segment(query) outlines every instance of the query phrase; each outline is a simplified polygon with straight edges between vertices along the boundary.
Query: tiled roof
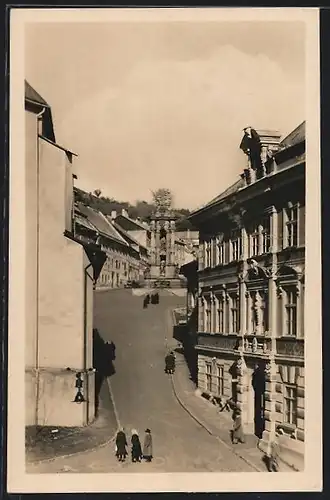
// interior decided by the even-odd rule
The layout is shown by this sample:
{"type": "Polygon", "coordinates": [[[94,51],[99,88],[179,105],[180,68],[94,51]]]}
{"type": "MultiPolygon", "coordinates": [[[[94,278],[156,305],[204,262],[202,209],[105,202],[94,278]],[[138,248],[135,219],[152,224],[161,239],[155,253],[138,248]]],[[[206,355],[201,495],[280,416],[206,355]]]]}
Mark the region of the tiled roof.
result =
{"type": "Polygon", "coordinates": [[[75,213],[74,217],[76,222],[82,226],[83,226],[93,231],[97,232],[97,228],[85,217],[84,217],[75,211],[75,213]]]}
{"type": "Polygon", "coordinates": [[[77,203],[78,207],[81,212],[86,215],[90,222],[96,227],[99,232],[108,237],[128,247],[128,244],[122,236],[118,232],[113,226],[110,221],[106,219],[106,217],[90,207],[82,204],[83,203],[77,203]]]}
{"type": "MultiPolygon", "coordinates": [[[[119,233],[120,233],[132,243],[141,247],[147,251],[147,248],[139,242],[130,234],[122,228],[119,224],[114,221],[111,221],[112,224],[119,233]]],[[[109,220],[109,217],[106,218],[109,220]]]]}
{"type": "Polygon", "coordinates": [[[148,228],[144,226],[140,221],[134,220],[127,216],[122,214],[118,214],[115,220],[116,220],[117,224],[118,224],[126,230],[148,230],[148,228]]]}
{"type": "Polygon", "coordinates": [[[25,98],[32,101],[42,105],[43,106],[51,107],[49,105],[31,85],[25,80],[25,98]]]}

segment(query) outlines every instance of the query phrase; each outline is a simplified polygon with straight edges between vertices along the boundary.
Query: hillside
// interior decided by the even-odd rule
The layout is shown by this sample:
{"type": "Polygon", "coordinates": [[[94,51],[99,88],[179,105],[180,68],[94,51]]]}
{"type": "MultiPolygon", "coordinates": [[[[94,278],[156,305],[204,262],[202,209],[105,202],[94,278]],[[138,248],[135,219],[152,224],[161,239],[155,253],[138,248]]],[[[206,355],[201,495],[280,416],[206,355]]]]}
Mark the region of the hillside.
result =
{"type": "MultiPolygon", "coordinates": [[[[155,205],[142,200],[143,201],[137,201],[135,205],[133,205],[125,201],[119,201],[115,199],[102,196],[100,190],[97,190],[93,193],[88,193],[76,187],[74,189],[75,201],[80,201],[101,212],[106,215],[111,215],[112,210],[119,213],[124,209],[126,210],[129,216],[133,219],[139,218],[143,221],[149,222],[148,221],[155,209],[155,205]]],[[[177,229],[181,230],[194,229],[190,222],[185,219],[189,215],[190,211],[187,209],[181,208],[183,209],[174,209],[174,213],[179,219],[177,223],[177,229]]]]}

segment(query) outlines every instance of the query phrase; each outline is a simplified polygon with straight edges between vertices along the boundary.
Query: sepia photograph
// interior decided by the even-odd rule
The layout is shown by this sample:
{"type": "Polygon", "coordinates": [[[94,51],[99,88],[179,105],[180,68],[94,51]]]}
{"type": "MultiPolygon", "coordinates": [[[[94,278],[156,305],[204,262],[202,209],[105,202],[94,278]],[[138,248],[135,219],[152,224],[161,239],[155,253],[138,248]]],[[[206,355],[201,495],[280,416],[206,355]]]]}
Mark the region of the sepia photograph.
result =
{"type": "Polygon", "coordinates": [[[322,486],[321,307],[318,9],[292,8],[270,9],[12,9],[11,15],[9,365],[8,436],[8,492],[169,491],[320,491],[322,486]]]}

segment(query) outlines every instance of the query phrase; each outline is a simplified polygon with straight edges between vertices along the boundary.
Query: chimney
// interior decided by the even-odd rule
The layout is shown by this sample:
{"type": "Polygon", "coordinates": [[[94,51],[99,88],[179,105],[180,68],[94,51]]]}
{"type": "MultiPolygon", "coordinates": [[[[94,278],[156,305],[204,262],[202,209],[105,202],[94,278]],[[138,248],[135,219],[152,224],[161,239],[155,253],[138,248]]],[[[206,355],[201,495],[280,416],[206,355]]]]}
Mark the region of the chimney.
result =
{"type": "Polygon", "coordinates": [[[112,210],[111,213],[111,218],[112,220],[116,219],[117,216],[117,212],[114,210],[112,210]]]}
{"type": "Polygon", "coordinates": [[[126,217],[128,217],[128,212],[123,208],[121,212],[122,215],[126,217]]]}

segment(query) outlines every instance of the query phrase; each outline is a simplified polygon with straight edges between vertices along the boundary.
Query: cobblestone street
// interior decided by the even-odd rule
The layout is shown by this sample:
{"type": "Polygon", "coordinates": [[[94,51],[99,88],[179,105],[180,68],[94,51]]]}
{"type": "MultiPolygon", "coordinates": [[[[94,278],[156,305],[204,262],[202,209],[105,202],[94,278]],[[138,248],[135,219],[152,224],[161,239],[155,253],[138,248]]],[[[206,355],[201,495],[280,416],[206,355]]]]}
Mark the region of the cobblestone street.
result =
{"type": "Polygon", "coordinates": [[[119,425],[123,425],[129,440],[132,427],[139,431],[142,441],[145,428],[149,427],[152,431],[153,437],[154,459],[152,463],[132,464],[129,459],[123,464],[116,461],[114,442],[90,451],[65,458],[58,458],[52,461],[28,466],[28,472],[55,472],[152,472],[203,472],[256,471],[232,451],[204,429],[181,407],[174,394],[170,377],[164,374],[164,356],[167,345],[173,344],[170,311],[173,307],[183,305],[184,299],[167,293],[161,294],[159,305],[151,305],[146,309],[142,309],[142,297],[134,296],[131,289],[96,293],[95,323],[105,341],[113,341],[116,347],[115,374],[108,379],[113,397],[119,425]]]}

